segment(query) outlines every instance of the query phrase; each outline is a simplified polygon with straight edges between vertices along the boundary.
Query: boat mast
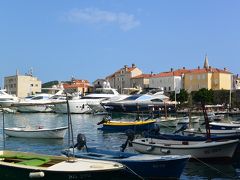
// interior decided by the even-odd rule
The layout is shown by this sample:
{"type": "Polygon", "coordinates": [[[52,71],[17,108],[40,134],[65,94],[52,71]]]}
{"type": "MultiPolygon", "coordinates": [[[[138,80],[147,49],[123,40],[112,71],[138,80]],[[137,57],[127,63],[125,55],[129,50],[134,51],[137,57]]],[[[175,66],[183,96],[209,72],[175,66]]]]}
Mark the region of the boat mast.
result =
{"type": "Polygon", "coordinates": [[[203,102],[201,103],[204,117],[205,123],[206,133],[208,142],[210,139],[211,141],[211,137],[210,130],[209,121],[207,113],[205,106],[205,105],[203,102]]]}
{"type": "Polygon", "coordinates": [[[2,109],[2,113],[3,127],[3,131],[2,129],[3,137],[3,148],[5,151],[5,115],[3,107],[2,109]]]}
{"type": "Polygon", "coordinates": [[[69,97],[67,96],[67,92],[66,95],[66,101],[67,107],[68,123],[68,149],[69,147],[68,154],[69,152],[68,157],[70,157],[70,147],[73,147],[72,150],[73,148],[73,157],[75,157],[74,149],[74,144],[73,131],[72,122],[70,110],[69,101],[69,97]]]}

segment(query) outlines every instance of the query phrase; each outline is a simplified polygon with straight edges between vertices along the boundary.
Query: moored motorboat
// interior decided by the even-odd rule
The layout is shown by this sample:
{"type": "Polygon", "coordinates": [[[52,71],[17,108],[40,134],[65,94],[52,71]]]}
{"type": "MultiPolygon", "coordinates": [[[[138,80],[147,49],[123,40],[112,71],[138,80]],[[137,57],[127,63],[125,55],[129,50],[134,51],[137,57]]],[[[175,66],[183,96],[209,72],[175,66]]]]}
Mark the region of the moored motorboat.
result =
{"type": "Polygon", "coordinates": [[[165,155],[169,154],[180,155],[185,155],[190,154],[192,158],[205,159],[211,159],[222,158],[229,159],[233,157],[234,153],[239,142],[239,140],[238,139],[232,140],[212,141],[187,141],[173,140],[169,140],[150,138],[141,138],[139,139],[135,139],[132,143],[135,150],[142,153],[154,154],[165,155]]]}
{"type": "Polygon", "coordinates": [[[18,102],[18,97],[17,97],[14,95],[8,94],[6,91],[6,89],[0,89],[0,107],[9,107],[14,103],[18,102]]]}
{"type": "Polygon", "coordinates": [[[210,123],[209,124],[211,129],[227,130],[230,130],[240,128],[240,124],[236,124],[229,122],[231,123],[217,122],[212,122],[210,123]]]}
{"type": "Polygon", "coordinates": [[[43,139],[49,138],[53,139],[51,138],[63,139],[65,135],[68,128],[66,125],[66,127],[50,128],[44,128],[40,126],[36,126],[38,127],[20,127],[4,128],[4,130],[5,134],[11,137],[28,138],[45,138],[43,139]]]}
{"type": "Polygon", "coordinates": [[[62,156],[45,155],[25,152],[9,151],[0,151],[0,175],[1,179],[8,179],[15,180],[20,179],[22,180],[34,178],[39,178],[45,180],[51,180],[56,179],[60,180],[73,179],[121,179],[130,175],[126,174],[125,168],[122,164],[115,162],[85,159],[80,158],[70,159],[66,157],[62,156]]]}
{"type": "MultiPolygon", "coordinates": [[[[150,119],[149,120],[145,120],[127,121],[116,121],[110,120],[102,123],[102,128],[98,128],[99,130],[108,131],[125,131],[129,129],[133,130],[134,131],[142,131],[152,129],[154,126],[154,122],[155,124],[156,120],[150,119]]],[[[97,123],[100,124],[101,124],[101,123],[97,123]]]]}
{"type": "MultiPolygon", "coordinates": [[[[110,150],[101,149],[94,147],[88,147],[81,150],[75,149],[75,157],[76,157],[101,160],[114,161],[118,162],[125,165],[132,171],[144,179],[157,179],[172,178],[176,179],[180,177],[187,162],[190,157],[189,155],[182,155],[184,156],[176,155],[171,155],[161,156],[142,154],[125,152],[110,150]]],[[[72,155],[73,148],[69,151],[62,152],[66,155],[72,155]]]]}

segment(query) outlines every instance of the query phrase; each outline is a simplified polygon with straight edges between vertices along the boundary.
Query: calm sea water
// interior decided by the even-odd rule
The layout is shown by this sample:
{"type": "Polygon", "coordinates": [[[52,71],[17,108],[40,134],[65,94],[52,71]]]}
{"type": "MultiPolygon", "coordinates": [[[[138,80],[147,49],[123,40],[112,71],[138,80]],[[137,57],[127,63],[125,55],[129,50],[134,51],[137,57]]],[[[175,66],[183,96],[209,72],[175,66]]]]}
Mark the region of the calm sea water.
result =
{"type": "MultiPolygon", "coordinates": [[[[99,127],[96,123],[102,120],[103,116],[89,115],[71,115],[75,140],[78,133],[83,133],[86,137],[88,146],[92,146],[103,147],[109,149],[120,150],[120,145],[124,143],[126,139],[125,133],[105,133],[97,129],[99,127]]],[[[229,163],[222,162],[214,163],[193,162],[189,162],[180,178],[181,179],[240,179],[240,155],[235,155],[233,162],[229,163]]],[[[39,153],[60,155],[62,150],[68,146],[67,133],[63,140],[58,140],[30,139],[18,138],[6,137],[5,148],[9,150],[26,151],[39,153]]],[[[62,114],[40,113],[18,113],[14,114],[5,114],[5,127],[22,126],[31,126],[58,127],[67,125],[67,115],[62,114]]],[[[0,148],[3,149],[3,139],[2,132],[3,122],[2,115],[0,112],[0,148]]],[[[133,151],[130,147],[126,151],[133,151]]]]}

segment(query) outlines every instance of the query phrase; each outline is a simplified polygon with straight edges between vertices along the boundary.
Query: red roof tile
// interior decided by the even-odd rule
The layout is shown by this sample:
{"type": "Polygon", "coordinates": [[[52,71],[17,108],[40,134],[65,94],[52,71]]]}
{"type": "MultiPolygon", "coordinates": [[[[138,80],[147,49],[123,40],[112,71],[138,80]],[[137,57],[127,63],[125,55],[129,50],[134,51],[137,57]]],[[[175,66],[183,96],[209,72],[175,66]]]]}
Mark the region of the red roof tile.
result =
{"type": "Polygon", "coordinates": [[[143,74],[133,77],[132,78],[132,79],[136,79],[145,78],[147,79],[153,76],[152,74],[143,74]]]}
{"type": "Polygon", "coordinates": [[[216,72],[220,73],[224,73],[231,74],[229,71],[216,68],[200,68],[198,69],[192,69],[188,72],[191,73],[216,73],[216,72]]]}
{"type": "Polygon", "coordinates": [[[155,78],[162,77],[177,76],[181,76],[181,75],[186,73],[190,71],[191,70],[183,69],[178,69],[178,70],[166,72],[164,72],[157,74],[155,74],[151,77],[155,78]]]}

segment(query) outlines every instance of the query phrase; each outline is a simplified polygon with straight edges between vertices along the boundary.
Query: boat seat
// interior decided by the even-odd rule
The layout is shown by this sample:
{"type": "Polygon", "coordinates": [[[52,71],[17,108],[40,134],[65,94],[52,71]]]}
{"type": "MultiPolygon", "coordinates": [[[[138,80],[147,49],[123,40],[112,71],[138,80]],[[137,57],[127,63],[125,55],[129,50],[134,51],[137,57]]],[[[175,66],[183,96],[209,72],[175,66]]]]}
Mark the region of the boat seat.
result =
{"type": "Polygon", "coordinates": [[[19,164],[31,166],[40,166],[50,161],[50,158],[46,157],[38,157],[29,155],[15,154],[13,155],[0,155],[0,159],[1,158],[7,161],[11,161],[17,164],[19,164]]]}

